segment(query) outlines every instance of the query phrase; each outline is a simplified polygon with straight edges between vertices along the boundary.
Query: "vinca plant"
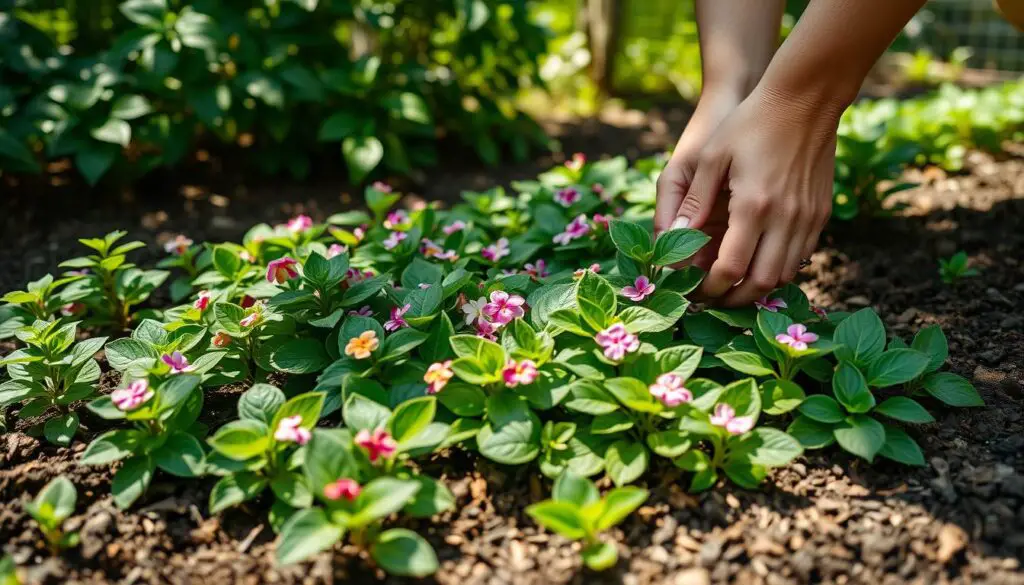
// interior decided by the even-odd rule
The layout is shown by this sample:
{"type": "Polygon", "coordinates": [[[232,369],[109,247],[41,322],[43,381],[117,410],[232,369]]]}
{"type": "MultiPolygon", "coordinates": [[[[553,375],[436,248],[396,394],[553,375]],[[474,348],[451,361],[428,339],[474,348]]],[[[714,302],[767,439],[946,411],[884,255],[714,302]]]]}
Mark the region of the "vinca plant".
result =
{"type": "Polygon", "coordinates": [[[63,527],[64,521],[74,513],[77,497],[77,492],[71,481],[64,476],[59,476],[47,484],[36,497],[25,505],[25,509],[37,524],[53,554],[59,554],[62,550],[75,547],[79,542],[79,534],[75,532],[64,532],[63,527]]]}
{"type": "MultiPolygon", "coordinates": [[[[647,481],[651,470],[672,466],[690,491],[710,490],[724,482],[756,490],[775,468],[832,444],[871,463],[881,457],[907,466],[925,463],[917,440],[937,408],[979,406],[982,400],[966,379],[944,370],[949,347],[940,329],[926,326],[908,343],[888,334],[873,310],[832,314],[812,305],[798,286],[786,285],[747,307],[727,309],[691,306],[688,297],[705,275],[696,267],[677,268],[709,242],[697,229],[675,229],[653,236],[650,222],[658,165],[649,161],[629,170],[623,159],[592,162],[579,156],[531,181],[464,196],[447,211],[430,204],[407,210],[387,185],[376,183],[366,190],[367,210],[336,214],[320,225],[303,215],[277,226],[257,225],[239,243],[172,240],[162,265],[175,271],[173,306],[151,306],[137,293],[160,285],[141,268],[126,267],[119,234],[88,241],[97,254],[77,262],[91,272],[64,286],[84,289],[88,333],[130,325],[133,331],[109,342],[97,337],[74,343],[77,323],[38,312],[14,331],[25,346],[8,355],[3,398],[24,419],[57,409],[64,422],[76,417],[77,400],[106,422],[81,455],[82,465],[117,466],[111,486],[115,503],[124,509],[143,499],[151,482],[210,476],[210,515],[238,505],[267,512],[281,563],[299,562],[342,542],[363,552],[365,561],[395,575],[428,576],[439,564],[430,542],[407,528],[404,516],[444,521],[456,500],[443,481],[424,474],[421,460],[445,449],[466,450],[501,465],[532,467],[555,483],[553,499],[528,509],[538,524],[584,543],[583,560],[594,570],[615,565],[615,546],[600,536],[646,500],[647,492],[630,484],[647,481]],[[217,387],[219,396],[238,396],[236,421],[203,413],[204,395],[217,387]],[[102,346],[117,389],[94,398],[100,367],[92,357],[102,346]],[[592,481],[616,486],[602,496],[592,481]],[[128,285],[138,277],[150,284],[140,289],[128,285]]],[[[47,423],[57,440],[71,440],[71,423],[47,423]]]]}

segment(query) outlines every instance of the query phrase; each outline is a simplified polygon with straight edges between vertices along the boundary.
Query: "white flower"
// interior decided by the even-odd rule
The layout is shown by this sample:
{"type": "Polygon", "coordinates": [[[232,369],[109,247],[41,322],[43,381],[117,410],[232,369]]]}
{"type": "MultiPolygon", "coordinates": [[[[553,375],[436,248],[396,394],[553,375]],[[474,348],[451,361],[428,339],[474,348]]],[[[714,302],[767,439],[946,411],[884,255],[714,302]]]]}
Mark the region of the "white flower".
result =
{"type": "Polygon", "coordinates": [[[474,301],[470,300],[463,305],[462,309],[465,314],[465,321],[467,325],[472,325],[474,321],[479,321],[486,320],[484,312],[484,306],[489,302],[485,297],[481,297],[474,301]]]}

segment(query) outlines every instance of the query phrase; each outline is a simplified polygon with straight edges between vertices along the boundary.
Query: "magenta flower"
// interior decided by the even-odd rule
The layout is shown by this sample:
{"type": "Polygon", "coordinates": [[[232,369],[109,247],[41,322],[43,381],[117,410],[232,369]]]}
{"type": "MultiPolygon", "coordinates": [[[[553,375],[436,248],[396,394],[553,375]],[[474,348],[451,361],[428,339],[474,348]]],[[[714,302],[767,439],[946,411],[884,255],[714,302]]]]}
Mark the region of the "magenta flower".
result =
{"type": "Polygon", "coordinates": [[[64,305],[60,308],[60,311],[63,316],[72,316],[83,312],[86,308],[84,304],[80,302],[72,302],[64,305]]]}
{"type": "Polygon", "coordinates": [[[161,361],[170,367],[172,374],[187,372],[192,369],[187,358],[180,351],[175,351],[171,354],[163,354],[161,357],[161,361]]]}
{"type": "Polygon", "coordinates": [[[404,314],[410,310],[412,304],[406,304],[402,307],[392,307],[390,314],[390,319],[384,323],[384,329],[389,332],[395,331],[401,328],[408,327],[408,323],[404,320],[404,314]]]}
{"type": "Polygon", "coordinates": [[[407,234],[403,232],[394,231],[381,243],[386,250],[391,250],[397,247],[401,242],[407,238],[407,234]]]}
{"type": "Polygon", "coordinates": [[[376,181],[372,184],[372,188],[380,192],[385,193],[392,193],[392,187],[388,184],[381,181],[376,181]]]}
{"type": "Polygon", "coordinates": [[[361,282],[373,277],[374,273],[370,270],[361,271],[357,268],[349,268],[346,272],[345,281],[343,284],[349,285],[361,282]]]}
{"type": "Polygon", "coordinates": [[[465,222],[461,220],[457,220],[449,224],[444,226],[442,230],[445,235],[451,235],[454,233],[464,230],[467,226],[465,222]]]}
{"type": "Polygon", "coordinates": [[[299,445],[304,445],[311,439],[311,431],[302,427],[302,415],[293,415],[295,416],[286,417],[281,420],[274,434],[274,439],[280,442],[293,442],[299,445]]]}
{"type": "Polygon", "coordinates": [[[185,254],[193,244],[193,240],[181,234],[179,234],[164,244],[165,252],[179,256],[185,254]]]}
{"type": "Polygon", "coordinates": [[[780,298],[775,298],[769,299],[766,295],[754,303],[756,308],[774,313],[779,311],[777,310],[788,308],[787,302],[780,298]]]}
{"type": "Polygon", "coordinates": [[[496,262],[510,253],[509,246],[509,240],[506,238],[500,238],[497,242],[482,249],[481,252],[481,256],[485,259],[492,262],[496,262]]]}
{"type": "Polygon", "coordinates": [[[553,237],[553,242],[562,245],[567,245],[572,241],[584,237],[591,229],[585,214],[581,214],[570,222],[562,233],[558,234],[553,237]]]}
{"type": "Polygon", "coordinates": [[[636,278],[633,285],[628,285],[622,288],[622,294],[629,299],[635,302],[641,302],[653,294],[657,287],[645,276],[640,275],[636,278]]]}
{"type": "Polygon", "coordinates": [[[347,246],[345,246],[335,243],[330,246],[327,251],[327,259],[331,259],[342,254],[346,253],[348,250],[347,246]]]}
{"type": "Polygon", "coordinates": [[[649,389],[650,394],[659,400],[667,407],[672,408],[684,403],[692,402],[693,398],[693,394],[683,386],[685,380],[680,376],[673,373],[667,373],[661,375],[656,379],[656,383],[651,385],[649,389]]]}
{"type": "Polygon", "coordinates": [[[741,435],[751,430],[754,425],[754,421],[753,417],[737,417],[735,411],[730,405],[724,403],[720,403],[715,406],[714,411],[710,418],[710,424],[724,428],[729,434],[736,435],[741,435]]]}
{"type": "Polygon", "coordinates": [[[787,332],[776,335],[776,341],[788,346],[797,351],[803,351],[808,349],[808,344],[815,342],[819,339],[818,335],[808,331],[806,326],[802,324],[794,324],[787,327],[787,332]]]}
{"type": "Polygon", "coordinates": [[[536,264],[530,263],[525,264],[524,269],[526,273],[535,279],[547,277],[549,274],[546,263],[544,259],[537,259],[536,264]]]}
{"type": "Polygon", "coordinates": [[[612,217],[608,215],[598,214],[595,213],[592,219],[596,225],[598,225],[605,229],[609,229],[609,223],[611,218],[612,217]]]}
{"type": "Polygon", "coordinates": [[[565,161],[565,167],[573,171],[577,172],[581,170],[585,164],[587,159],[583,153],[576,153],[572,156],[571,160],[565,161]]]}
{"type": "Polygon", "coordinates": [[[581,194],[576,188],[568,187],[557,191],[554,197],[555,201],[562,206],[567,208],[579,201],[581,194]]]}
{"type": "Polygon", "coordinates": [[[492,341],[498,340],[496,334],[498,330],[498,325],[489,321],[481,320],[476,322],[475,327],[477,336],[492,341]]]}
{"type": "Polygon", "coordinates": [[[198,298],[193,304],[194,308],[200,311],[204,311],[208,308],[210,301],[211,297],[211,293],[207,290],[203,290],[198,293],[198,298]]]}
{"type": "Polygon", "coordinates": [[[240,306],[245,309],[252,307],[257,302],[255,298],[247,294],[245,294],[240,302],[240,306]]]}
{"type": "Polygon", "coordinates": [[[596,342],[603,348],[605,356],[609,359],[616,361],[622,360],[627,353],[631,353],[637,351],[641,345],[638,337],[628,332],[622,323],[617,323],[598,333],[595,337],[596,342]]]}
{"type": "Polygon", "coordinates": [[[266,277],[268,282],[281,284],[288,280],[298,277],[298,272],[294,267],[299,263],[290,257],[286,256],[269,262],[266,277]]]}
{"type": "Polygon", "coordinates": [[[811,306],[811,310],[821,319],[828,319],[828,313],[824,308],[816,306],[811,306]]]}
{"type": "Polygon", "coordinates": [[[504,325],[519,317],[523,317],[525,313],[523,307],[525,300],[522,296],[516,295],[510,295],[504,291],[493,291],[490,296],[490,302],[483,307],[483,313],[497,324],[504,325]]]}
{"type": "Polygon", "coordinates": [[[350,310],[347,315],[354,316],[372,317],[373,313],[372,308],[368,305],[363,305],[360,309],[356,310],[350,310]]]}
{"type": "Polygon", "coordinates": [[[313,225],[313,221],[308,215],[298,215],[289,220],[286,225],[288,231],[295,233],[300,233],[310,229],[313,225]]]}
{"type": "Polygon", "coordinates": [[[381,427],[371,432],[366,429],[360,430],[357,434],[354,441],[356,445],[366,450],[371,463],[375,463],[378,459],[382,457],[386,459],[394,455],[397,450],[397,444],[388,432],[381,427]]]}
{"type": "Polygon", "coordinates": [[[154,396],[154,392],[149,388],[148,381],[144,379],[140,379],[132,382],[125,388],[116,390],[111,393],[111,399],[114,404],[119,410],[124,411],[133,410],[149,400],[154,396]]]}
{"type": "Polygon", "coordinates": [[[502,372],[503,379],[506,386],[511,388],[521,384],[526,385],[532,384],[536,379],[539,374],[536,363],[528,359],[517,362],[510,359],[507,362],[502,372]]]}
{"type": "Polygon", "coordinates": [[[406,227],[410,220],[408,214],[403,210],[397,210],[388,213],[383,223],[383,225],[386,229],[393,230],[406,227]]]}
{"type": "Polygon", "coordinates": [[[324,486],[323,492],[325,497],[329,500],[336,501],[344,498],[346,500],[350,502],[354,501],[361,492],[361,486],[354,480],[347,478],[341,478],[324,486]]]}
{"type": "Polygon", "coordinates": [[[596,194],[600,195],[603,194],[604,190],[604,186],[600,183],[593,183],[591,186],[591,190],[596,194]]]}

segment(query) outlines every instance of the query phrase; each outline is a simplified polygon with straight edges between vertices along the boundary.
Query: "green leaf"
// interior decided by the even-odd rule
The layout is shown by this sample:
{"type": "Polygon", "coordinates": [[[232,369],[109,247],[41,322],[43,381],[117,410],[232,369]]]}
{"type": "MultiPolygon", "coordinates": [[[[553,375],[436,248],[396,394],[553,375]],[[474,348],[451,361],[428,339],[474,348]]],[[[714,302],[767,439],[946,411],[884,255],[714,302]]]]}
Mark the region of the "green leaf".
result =
{"type": "Polygon", "coordinates": [[[163,445],[153,453],[155,465],[166,472],[179,477],[189,478],[201,476],[205,470],[205,454],[201,444],[193,435],[180,431],[174,431],[163,445]]]}
{"type": "Polygon", "coordinates": [[[906,397],[897,396],[887,399],[876,407],[873,412],[882,414],[894,419],[911,423],[930,423],[935,421],[934,417],[927,412],[919,403],[912,399],[906,397]]]}
{"type": "Polygon", "coordinates": [[[488,424],[481,428],[476,437],[479,450],[482,455],[499,463],[511,465],[522,464],[533,460],[540,452],[541,425],[537,415],[531,411],[526,402],[511,391],[503,391],[489,397],[487,404],[487,416],[488,424]]]}
{"type": "Polygon", "coordinates": [[[342,416],[346,427],[355,432],[362,430],[372,430],[385,427],[392,414],[388,408],[359,394],[351,394],[344,404],[342,416]]]}
{"type": "Polygon", "coordinates": [[[119,9],[124,16],[133,22],[144,27],[157,29],[162,27],[164,15],[168,10],[166,0],[127,0],[119,5],[119,9]]]}
{"type": "Polygon", "coordinates": [[[787,380],[768,380],[761,385],[762,401],[762,409],[767,414],[775,416],[789,412],[800,406],[806,397],[802,388],[794,382],[787,380]]]}
{"type": "Polygon", "coordinates": [[[689,379],[698,368],[703,352],[703,348],[691,345],[680,345],[663,349],[657,352],[654,357],[660,373],[674,373],[685,379],[689,379]]]}
{"type": "Polygon", "coordinates": [[[591,423],[591,432],[596,435],[609,434],[613,434],[628,430],[634,426],[633,420],[625,412],[619,411],[594,417],[591,423]]]}
{"type": "Polygon", "coordinates": [[[238,404],[238,411],[240,419],[255,420],[269,426],[273,421],[276,412],[286,400],[285,394],[277,388],[269,384],[257,383],[241,395],[238,404]]]}
{"type": "Polygon", "coordinates": [[[284,473],[280,473],[271,480],[270,485],[272,491],[278,499],[295,508],[307,508],[313,503],[312,494],[308,485],[306,484],[304,476],[291,472],[284,473]]]}
{"type": "Polygon", "coordinates": [[[312,432],[312,436],[305,449],[304,468],[307,484],[315,496],[323,498],[323,487],[341,477],[354,477],[357,472],[356,464],[351,454],[351,438],[345,430],[316,428],[312,432]]]}
{"type": "Polygon", "coordinates": [[[429,362],[440,362],[449,359],[454,355],[451,348],[449,340],[454,334],[454,328],[446,312],[442,311],[437,319],[432,322],[427,337],[419,347],[419,353],[422,359],[429,362]]]}
{"type": "Polygon", "coordinates": [[[678,430],[667,430],[647,435],[646,441],[649,448],[656,454],[663,457],[674,459],[682,455],[692,447],[694,441],[687,432],[678,430]]]}
{"type": "Polygon", "coordinates": [[[404,508],[404,512],[414,517],[427,518],[454,508],[456,501],[454,495],[441,481],[425,476],[417,476],[412,479],[420,484],[420,488],[417,492],[415,498],[404,508]]]}
{"type": "Polygon", "coordinates": [[[646,501],[648,497],[647,490],[635,487],[630,486],[616,488],[609,491],[603,499],[603,511],[595,523],[595,531],[601,532],[617,525],[646,501]]]}
{"type": "Polygon", "coordinates": [[[729,367],[741,373],[754,376],[771,376],[775,373],[770,362],[760,355],[755,353],[736,351],[714,354],[720,359],[729,367]]]}
{"type": "Polygon", "coordinates": [[[967,379],[955,374],[947,372],[939,372],[927,375],[922,382],[922,387],[928,394],[950,406],[959,407],[965,407],[984,406],[984,402],[976,390],[967,379]]]}
{"type": "Polygon", "coordinates": [[[815,421],[828,424],[835,424],[843,421],[845,415],[837,402],[831,397],[824,395],[812,395],[802,402],[799,408],[800,412],[805,416],[815,421]]]}
{"type": "Polygon", "coordinates": [[[383,105],[388,108],[395,117],[411,122],[428,126],[433,124],[432,117],[428,106],[422,97],[412,92],[394,92],[385,97],[383,105]]]}
{"type": "Polygon", "coordinates": [[[309,374],[321,371],[332,362],[322,341],[311,338],[289,339],[270,354],[270,364],[278,371],[290,374],[309,374]]]}
{"type": "Polygon", "coordinates": [[[618,314],[628,331],[635,333],[648,333],[664,331],[675,326],[684,315],[689,303],[683,296],[670,290],[657,291],[644,302],[644,306],[634,305],[625,308],[618,314]]]}
{"type": "Polygon", "coordinates": [[[416,481],[395,479],[390,477],[379,477],[365,485],[354,503],[354,512],[349,522],[351,527],[364,527],[377,520],[382,519],[405,507],[416,494],[420,488],[420,484],[416,481]]]}
{"type": "Polygon", "coordinates": [[[853,413],[864,413],[870,411],[876,404],[875,399],[868,387],[865,378],[857,367],[848,362],[841,361],[833,374],[832,383],[833,393],[838,401],[849,411],[853,413]]]}
{"type": "Polygon", "coordinates": [[[90,131],[90,135],[98,141],[110,143],[119,145],[123,147],[127,147],[131,139],[131,127],[126,121],[113,118],[107,120],[103,125],[90,131]]]}
{"type": "Polygon", "coordinates": [[[620,408],[616,398],[594,381],[584,379],[580,379],[573,382],[570,386],[570,399],[564,403],[567,409],[596,416],[614,412],[620,408]]]}
{"type": "Polygon", "coordinates": [[[653,398],[647,385],[635,378],[622,377],[606,380],[604,386],[616,399],[628,408],[639,412],[658,413],[663,410],[663,406],[653,398]]]}
{"type": "Polygon", "coordinates": [[[743,459],[755,465],[767,467],[777,467],[788,463],[803,453],[803,449],[800,442],[795,438],[780,430],[769,427],[760,427],[754,429],[735,444],[730,442],[732,456],[742,455],[743,459]]]}
{"type": "Polygon", "coordinates": [[[346,137],[342,144],[342,151],[348,167],[351,181],[355,183],[360,183],[376,168],[383,158],[384,152],[382,143],[375,137],[346,137]]]}
{"type": "Polygon", "coordinates": [[[528,506],[525,511],[536,522],[545,528],[566,538],[576,540],[584,538],[587,534],[578,504],[562,501],[547,500],[528,506]]]}
{"type": "Polygon", "coordinates": [[[38,514],[49,520],[54,527],[58,527],[69,517],[73,514],[77,499],[77,493],[73,484],[68,478],[62,475],[48,482],[36,497],[29,505],[34,517],[38,514]]]}
{"type": "Polygon", "coordinates": [[[491,369],[487,367],[479,360],[475,358],[458,358],[452,362],[451,368],[455,375],[463,381],[472,384],[483,386],[500,381],[501,378],[498,370],[491,369]]]}
{"type": "Polygon", "coordinates": [[[613,242],[618,250],[628,257],[643,263],[649,262],[653,254],[653,246],[650,232],[638,224],[613,218],[610,223],[609,231],[613,242]]]}
{"type": "Polygon", "coordinates": [[[610,569],[616,565],[618,561],[618,556],[616,548],[613,543],[601,541],[602,542],[596,542],[585,547],[580,551],[581,558],[589,569],[600,572],[610,569]]]}
{"type": "Polygon", "coordinates": [[[370,553],[379,566],[392,575],[407,577],[423,577],[433,574],[438,569],[438,560],[434,551],[430,544],[418,534],[410,530],[402,528],[394,528],[381,533],[370,549],[370,553]]]}
{"type": "Polygon", "coordinates": [[[486,373],[499,373],[504,366],[507,360],[505,352],[500,344],[472,335],[457,335],[450,338],[451,346],[456,355],[462,358],[475,358],[483,367],[486,373]]]}
{"type": "Polygon", "coordinates": [[[477,387],[468,384],[456,383],[449,383],[437,395],[437,399],[447,408],[459,417],[476,417],[484,414],[484,407],[487,397],[485,393],[477,387]]]}
{"type": "Polygon", "coordinates": [[[654,251],[651,263],[658,266],[668,266],[689,258],[698,252],[711,238],[697,229],[671,229],[660,234],[655,242],[654,251]]]}
{"type": "Polygon", "coordinates": [[[566,471],[555,480],[552,491],[552,499],[557,502],[567,502],[580,507],[599,501],[600,495],[594,483],[587,479],[566,471]]]}
{"type": "Polygon", "coordinates": [[[79,419],[76,413],[73,412],[66,414],[51,418],[47,420],[44,426],[44,435],[49,442],[56,445],[65,446],[70,444],[79,426],[79,419]]]}
{"type": "Polygon", "coordinates": [[[146,115],[152,111],[152,107],[147,99],[140,95],[125,95],[115,101],[112,106],[111,111],[111,117],[124,120],[133,120],[146,115]]]}
{"type": "Polygon", "coordinates": [[[609,283],[602,277],[588,270],[584,274],[578,283],[576,291],[576,299],[580,314],[587,323],[596,330],[601,330],[607,327],[610,323],[611,318],[615,315],[617,303],[615,291],[609,283]]]}
{"type": "Polygon", "coordinates": [[[929,356],[921,352],[911,349],[892,349],[881,354],[868,363],[868,382],[870,386],[882,388],[905,383],[915,379],[924,372],[929,363],[929,356]]]}
{"type": "Polygon", "coordinates": [[[221,478],[214,486],[210,494],[209,507],[210,514],[216,514],[228,508],[254,498],[262,492],[267,484],[267,479],[253,472],[240,472],[221,478]]]}
{"type": "Polygon", "coordinates": [[[388,426],[393,438],[400,444],[410,441],[425,429],[433,421],[436,410],[436,399],[432,396],[425,396],[404,402],[395,409],[389,421],[388,426]]]}
{"type": "Polygon", "coordinates": [[[213,449],[232,460],[243,461],[266,452],[270,444],[271,429],[265,424],[256,420],[236,420],[223,426],[207,441],[213,449]]]}
{"type": "Polygon", "coordinates": [[[756,421],[761,411],[761,394],[755,381],[751,377],[731,383],[724,388],[718,402],[730,405],[735,411],[737,417],[744,416],[752,417],[756,421]]]}
{"type": "Polygon", "coordinates": [[[122,466],[115,474],[111,485],[111,489],[116,506],[123,510],[131,506],[138,498],[142,496],[148,487],[152,477],[154,466],[153,460],[147,456],[137,456],[126,460],[122,466]]]}
{"type": "Polygon", "coordinates": [[[903,430],[895,426],[884,424],[885,442],[878,454],[891,460],[908,465],[924,467],[926,463],[924,456],[918,444],[903,430]]]}
{"type": "Polygon", "coordinates": [[[788,433],[795,438],[807,449],[816,449],[823,448],[831,444],[835,441],[832,430],[834,425],[818,422],[806,416],[802,415],[796,417],[787,429],[788,433]]]}
{"type": "Polygon", "coordinates": [[[317,140],[320,142],[335,142],[340,141],[362,131],[366,124],[366,120],[359,117],[355,111],[347,109],[343,109],[334,113],[324,121],[319,130],[317,140]]]}
{"type": "Polygon", "coordinates": [[[276,559],[279,564],[286,565],[305,560],[317,553],[333,547],[342,537],[344,533],[343,528],[330,522],[325,511],[320,508],[311,508],[297,511],[282,527],[280,538],[276,546],[276,559]]]}
{"type": "Polygon", "coordinates": [[[948,357],[948,342],[941,328],[937,325],[932,325],[921,328],[913,339],[911,347],[927,355],[929,359],[925,372],[933,372],[942,367],[948,357]]]}
{"type": "Polygon", "coordinates": [[[428,334],[422,332],[411,328],[403,328],[391,334],[385,339],[381,349],[381,354],[380,361],[384,362],[396,360],[410,355],[413,349],[419,346],[427,340],[428,334]]]}
{"type": "Polygon", "coordinates": [[[854,313],[842,321],[837,327],[832,340],[840,346],[836,348],[835,353],[840,360],[851,362],[858,365],[865,365],[883,352],[885,345],[885,331],[884,326],[876,313],[871,308],[864,308],[854,313]]]}
{"type": "Polygon", "coordinates": [[[886,431],[882,424],[872,418],[862,414],[856,414],[849,417],[833,429],[833,434],[836,440],[843,449],[872,463],[875,456],[886,441],[886,431]]]}
{"type": "Polygon", "coordinates": [[[294,397],[285,402],[278,410],[270,426],[271,434],[278,429],[280,424],[283,419],[295,416],[301,417],[301,427],[310,430],[315,427],[320,417],[325,397],[324,392],[308,392],[294,397]]]}
{"type": "Polygon", "coordinates": [[[617,487],[636,481],[646,470],[648,463],[648,453],[643,444],[631,441],[619,441],[608,447],[605,456],[605,465],[607,473],[617,487]]]}
{"type": "Polygon", "coordinates": [[[105,465],[120,460],[133,454],[136,449],[141,445],[144,435],[138,430],[113,430],[102,434],[91,442],[83,453],[79,463],[83,465],[105,465]]]}

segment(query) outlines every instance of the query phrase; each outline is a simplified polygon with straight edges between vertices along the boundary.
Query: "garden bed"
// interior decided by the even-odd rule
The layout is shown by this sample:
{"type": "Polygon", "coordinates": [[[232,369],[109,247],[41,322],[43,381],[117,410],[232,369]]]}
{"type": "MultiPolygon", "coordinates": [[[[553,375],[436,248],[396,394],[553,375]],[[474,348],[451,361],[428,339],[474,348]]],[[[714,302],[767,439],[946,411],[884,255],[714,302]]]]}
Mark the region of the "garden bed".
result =
{"type": "MultiPolygon", "coordinates": [[[[983,159],[971,163],[969,175],[951,178],[930,176],[927,186],[900,195],[911,206],[895,218],[848,224],[834,223],[802,286],[815,303],[833,309],[877,308],[891,332],[907,337],[925,324],[940,323],[949,338],[951,370],[971,379],[986,402],[985,408],[932,410],[939,422],[919,427],[914,434],[930,464],[918,470],[878,459],[871,467],[836,448],[813,452],[774,472],[760,491],[742,490],[729,483],[699,495],[686,494],[679,469],[661,463],[644,477],[652,498],[613,532],[621,557],[615,569],[599,575],[581,568],[578,545],[539,530],[523,510],[547,494],[535,467],[507,468],[455,449],[423,464],[431,476],[443,478],[457,498],[455,509],[432,520],[402,520],[432,543],[439,557],[438,583],[675,583],[679,584],[847,582],[858,583],[1020,583],[1024,556],[1024,324],[1019,313],[1024,301],[1024,161],[994,163],[983,159]],[[938,260],[960,249],[967,250],[982,275],[948,286],[937,277],[938,260]]],[[[86,582],[166,583],[207,582],[355,583],[402,580],[374,572],[348,547],[319,555],[311,563],[281,568],[273,563],[274,537],[260,505],[244,505],[211,518],[206,509],[212,479],[181,481],[159,475],[143,500],[124,513],[111,502],[109,468],[75,465],[86,441],[61,449],[17,432],[0,437],[0,541],[34,581],[57,583],[86,582]],[[21,502],[59,474],[67,474],[79,490],[79,503],[70,525],[82,531],[82,545],[57,559],[46,554],[21,502]]],[[[76,251],[74,239],[124,227],[152,242],[181,231],[200,241],[233,240],[255,221],[275,222],[301,210],[323,215],[339,208],[338,191],[324,188],[315,208],[305,196],[286,195],[281,204],[270,190],[251,194],[245,209],[220,210],[207,198],[185,202],[183,209],[124,208],[93,211],[86,221],[60,221],[45,233],[7,233],[1,291],[6,292],[76,251]]],[[[208,395],[203,419],[213,427],[231,419],[239,388],[224,387],[208,395]]],[[[89,439],[109,424],[82,411],[89,439]]],[[[460,176],[444,182],[449,193],[455,183],[479,188],[477,177],[460,176]]],[[[109,392],[115,380],[107,373],[100,391],[109,392]]]]}

